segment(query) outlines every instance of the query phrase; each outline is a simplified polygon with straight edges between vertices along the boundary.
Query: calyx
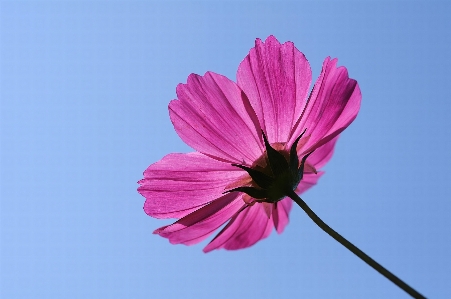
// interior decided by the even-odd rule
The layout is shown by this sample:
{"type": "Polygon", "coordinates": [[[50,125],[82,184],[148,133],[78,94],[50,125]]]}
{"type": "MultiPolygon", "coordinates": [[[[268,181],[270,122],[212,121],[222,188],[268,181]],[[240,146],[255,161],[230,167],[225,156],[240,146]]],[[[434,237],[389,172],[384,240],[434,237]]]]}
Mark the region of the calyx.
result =
{"type": "Polygon", "coordinates": [[[264,132],[262,132],[266,150],[266,154],[269,170],[265,173],[257,169],[238,164],[232,164],[232,166],[238,167],[244,170],[249,174],[256,186],[243,186],[228,190],[223,193],[227,193],[236,191],[245,193],[254,198],[259,202],[264,202],[275,203],[284,198],[287,194],[296,189],[303,176],[306,160],[313,151],[307,154],[302,158],[300,164],[297,152],[297,146],[299,141],[307,130],[304,130],[300,136],[295,140],[290,149],[288,162],[285,156],[270,145],[264,132]]]}

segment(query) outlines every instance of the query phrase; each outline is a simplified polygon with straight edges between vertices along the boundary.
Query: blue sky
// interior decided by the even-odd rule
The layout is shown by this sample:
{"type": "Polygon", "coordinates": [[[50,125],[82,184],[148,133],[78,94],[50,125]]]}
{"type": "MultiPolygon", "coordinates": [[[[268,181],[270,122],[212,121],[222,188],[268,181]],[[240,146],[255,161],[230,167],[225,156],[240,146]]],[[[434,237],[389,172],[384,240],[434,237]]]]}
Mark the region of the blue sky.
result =
{"type": "Polygon", "coordinates": [[[323,220],[380,263],[429,298],[451,298],[451,232],[451,173],[451,104],[450,100],[451,6],[448,2],[191,2],[14,2],[1,2],[0,17],[0,82],[1,164],[0,171],[1,225],[0,294],[3,298],[189,298],[409,298],[406,294],[361,261],[324,233],[297,207],[293,208],[287,229],[245,250],[201,253],[206,242],[194,246],[172,245],[151,231],[169,222],[148,217],[142,210],[144,198],[135,191],[146,167],[168,153],[193,151],[176,135],[168,116],[167,105],[175,96],[175,87],[193,73],[217,72],[234,80],[238,65],[253,45],[255,39],[274,35],[282,42],[290,40],[308,57],[315,78],[325,57],[337,57],[359,83],[363,94],[362,107],[358,118],[343,134],[320,182],[302,197],[323,220]]]}

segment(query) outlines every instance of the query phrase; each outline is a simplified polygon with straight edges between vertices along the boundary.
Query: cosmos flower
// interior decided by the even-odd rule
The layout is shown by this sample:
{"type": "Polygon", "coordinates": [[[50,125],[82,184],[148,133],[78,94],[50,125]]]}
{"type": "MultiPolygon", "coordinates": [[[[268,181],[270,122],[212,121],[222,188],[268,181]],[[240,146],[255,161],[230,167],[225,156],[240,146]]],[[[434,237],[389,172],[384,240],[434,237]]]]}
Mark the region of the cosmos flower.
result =
{"type": "Polygon", "coordinates": [[[222,229],[205,248],[204,252],[222,248],[230,250],[246,248],[269,236],[273,229],[281,234],[288,223],[293,200],[285,196],[288,189],[300,194],[315,185],[324,172],[320,170],[331,158],[338,136],[356,117],[360,107],[361,93],[357,82],[349,77],[345,67],[337,67],[337,60],[328,58],[324,60],[321,73],[309,95],[312,74],[310,66],[304,55],[290,42],[280,44],[274,36],[269,36],[264,43],[258,38],[255,45],[238,67],[236,83],[220,74],[208,72],[203,76],[191,74],[186,83],[177,85],[177,99],[169,103],[169,114],[175,129],[182,140],[197,151],[190,153],[172,153],[147,168],[138,190],[146,199],[143,211],[155,218],[178,218],[175,223],[157,229],[154,233],[166,238],[173,244],[191,245],[204,240],[225,224],[222,229]]]}

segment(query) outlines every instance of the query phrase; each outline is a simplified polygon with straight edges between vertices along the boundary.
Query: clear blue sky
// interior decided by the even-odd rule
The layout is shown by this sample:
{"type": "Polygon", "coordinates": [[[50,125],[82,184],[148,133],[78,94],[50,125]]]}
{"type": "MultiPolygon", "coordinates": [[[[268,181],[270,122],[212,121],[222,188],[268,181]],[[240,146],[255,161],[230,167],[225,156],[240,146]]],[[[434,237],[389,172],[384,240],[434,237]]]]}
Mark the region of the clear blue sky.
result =
{"type": "Polygon", "coordinates": [[[1,231],[0,298],[393,298],[410,298],[400,290],[321,231],[298,207],[294,206],[288,227],[282,235],[273,234],[267,239],[246,250],[202,253],[204,243],[194,246],[172,245],[151,231],[169,222],[148,217],[142,210],[144,199],[135,189],[144,169],[168,153],[192,151],[177,136],[168,117],[167,105],[175,96],[175,87],[191,73],[217,72],[235,80],[237,67],[258,37],[263,39],[272,33],[282,42],[290,40],[308,57],[316,78],[325,56],[337,57],[359,83],[363,94],[362,107],[359,116],[338,142],[335,154],[318,185],[302,197],[322,219],[380,263],[430,298],[451,298],[451,250],[451,97],[450,92],[451,2],[190,2],[14,2],[1,2],[0,16],[1,180],[1,231]]]}

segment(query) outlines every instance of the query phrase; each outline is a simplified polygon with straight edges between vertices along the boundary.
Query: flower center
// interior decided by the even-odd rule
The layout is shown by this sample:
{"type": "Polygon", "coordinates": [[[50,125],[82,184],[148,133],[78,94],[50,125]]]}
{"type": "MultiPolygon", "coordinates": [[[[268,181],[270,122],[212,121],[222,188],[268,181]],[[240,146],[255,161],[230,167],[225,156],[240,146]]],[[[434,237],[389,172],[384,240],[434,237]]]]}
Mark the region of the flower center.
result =
{"type": "Polygon", "coordinates": [[[296,140],[291,147],[290,152],[283,150],[283,145],[279,144],[270,145],[263,131],[262,133],[265,144],[266,152],[258,159],[253,163],[252,167],[236,164],[231,164],[246,171],[252,179],[252,186],[241,186],[225,192],[231,192],[236,191],[243,192],[254,198],[259,202],[265,202],[274,203],[284,198],[287,194],[296,189],[303,176],[304,168],[306,159],[312,152],[309,153],[303,157],[300,164],[297,154],[297,145],[300,139],[304,135],[305,130],[296,140]]]}

